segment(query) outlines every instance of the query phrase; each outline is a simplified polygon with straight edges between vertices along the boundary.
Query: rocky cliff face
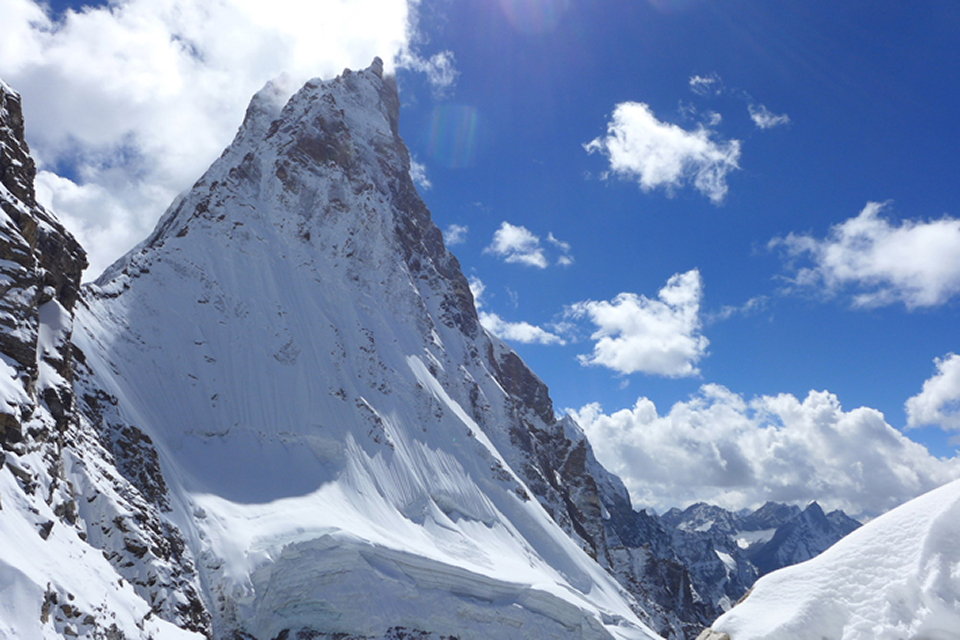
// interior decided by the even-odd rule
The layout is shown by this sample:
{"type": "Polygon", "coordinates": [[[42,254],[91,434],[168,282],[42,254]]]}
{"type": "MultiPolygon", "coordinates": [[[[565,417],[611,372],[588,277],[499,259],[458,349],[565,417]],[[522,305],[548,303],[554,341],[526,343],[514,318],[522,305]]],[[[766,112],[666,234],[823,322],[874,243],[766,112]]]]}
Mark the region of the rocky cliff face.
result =
{"type": "MultiPolygon", "coordinates": [[[[24,124],[19,96],[0,82],[0,372],[0,537],[0,566],[4,593],[0,607],[0,636],[40,638],[71,636],[97,638],[137,637],[163,632],[199,637],[181,629],[205,630],[207,622],[191,579],[161,581],[161,575],[190,576],[190,567],[174,528],[159,514],[159,496],[146,497],[124,474],[122,461],[114,454],[118,435],[89,420],[88,377],[84,355],[71,344],[74,314],[80,302],[80,276],[86,264],[85,253],[58,221],[37,203],[34,190],[35,166],[24,138],[24,124]],[[178,626],[151,618],[154,613],[164,614],[178,626]]],[[[129,450],[138,457],[128,465],[148,469],[152,448],[141,440],[129,450]]]]}
{"type": "Polygon", "coordinates": [[[0,83],[0,217],[0,347],[11,382],[20,393],[12,395],[0,409],[0,441],[7,448],[23,440],[25,427],[38,404],[43,403],[55,421],[55,432],[35,435],[52,439],[65,428],[72,410],[70,332],[70,317],[78,296],[80,276],[86,265],[85,253],[76,242],[50,214],[37,204],[34,190],[35,166],[24,138],[24,124],[19,96],[0,83]]]}
{"type": "Polygon", "coordinates": [[[802,511],[779,527],[768,542],[749,552],[749,556],[761,575],[813,558],[859,527],[860,523],[848,517],[841,511],[834,511],[826,515],[818,503],[813,502],[802,511]]]}

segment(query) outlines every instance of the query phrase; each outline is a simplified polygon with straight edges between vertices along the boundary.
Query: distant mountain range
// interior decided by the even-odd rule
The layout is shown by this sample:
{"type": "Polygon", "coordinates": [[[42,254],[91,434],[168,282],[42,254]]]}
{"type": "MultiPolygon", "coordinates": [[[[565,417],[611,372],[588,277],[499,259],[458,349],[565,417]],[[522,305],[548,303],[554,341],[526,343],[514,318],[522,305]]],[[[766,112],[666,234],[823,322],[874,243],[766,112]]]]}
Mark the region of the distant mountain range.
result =
{"type": "Polygon", "coordinates": [[[858,522],[839,510],[825,514],[817,502],[811,503],[803,510],[794,505],[769,502],[754,511],[733,512],[705,503],[698,503],[681,510],[674,507],[659,518],[671,535],[674,547],[682,562],[690,572],[697,592],[720,610],[726,610],[741,598],[761,575],[811,559],[860,526],[858,522]]]}

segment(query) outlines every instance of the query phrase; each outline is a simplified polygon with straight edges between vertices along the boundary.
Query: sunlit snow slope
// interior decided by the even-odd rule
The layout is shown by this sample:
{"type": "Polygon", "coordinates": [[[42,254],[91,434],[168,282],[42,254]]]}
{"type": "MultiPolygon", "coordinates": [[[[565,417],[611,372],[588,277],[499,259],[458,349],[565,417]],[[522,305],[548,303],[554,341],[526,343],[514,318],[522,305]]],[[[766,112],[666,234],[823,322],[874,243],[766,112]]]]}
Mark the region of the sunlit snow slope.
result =
{"type": "Polygon", "coordinates": [[[812,560],[774,572],[758,580],[747,599],[714,622],[713,630],[728,634],[732,640],[957,640],[960,636],[960,481],[955,481],[911,501],[864,525],[812,560]]]}
{"type": "Polygon", "coordinates": [[[469,638],[654,638],[637,616],[643,609],[583,550],[599,544],[579,522],[581,508],[600,510],[596,482],[612,483],[604,492],[625,496],[621,486],[603,474],[584,490],[565,488],[558,469],[596,464],[577,425],[556,419],[545,388],[514,353],[480,329],[468,285],[410,181],[408,153],[397,135],[397,90],[377,60],[369,69],[307,84],[284,105],[285,92],[270,84],[255,97],[235,141],[201,179],[167,211],[154,234],[88,289],[73,334],[99,384],[115,402],[116,420],[143,430],[155,443],[172,502],[170,518],[180,526],[194,555],[217,637],[241,632],[261,640],[307,631],[377,637],[400,628],[469,638]]]}

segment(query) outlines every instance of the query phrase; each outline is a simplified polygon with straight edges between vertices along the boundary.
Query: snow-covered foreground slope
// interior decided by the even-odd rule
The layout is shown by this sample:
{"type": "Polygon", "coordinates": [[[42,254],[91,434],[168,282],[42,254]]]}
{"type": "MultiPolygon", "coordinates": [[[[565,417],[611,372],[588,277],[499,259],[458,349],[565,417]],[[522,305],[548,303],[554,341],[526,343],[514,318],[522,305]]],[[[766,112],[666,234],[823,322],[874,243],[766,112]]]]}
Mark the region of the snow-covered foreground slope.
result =
{"type": "Polygon", "coordinates": [[[166,517],[182,531],[197,566],[216,636],[268,640],[299,632],[374,637],[402,628],[461,638],[655,638],[638,617],[647,613],[592,557],[613,553],[601,512],[630,507],[621,483],[598,466],[578,426],[555,418],[545,387],[510,350],[480,329],[469,287],[411,184],[407,152],[397,134],[397,91],[376,62],[370,69],[307,85],[283,105],[280,89],[270,85],[256,96],[234,143],[189,192],[172,205],[152,236],[89,289],[78,311],[74,338],[90,369],[84,397],[108,398],[97,414],[111,429],[135,427],[148,435],[158,452],[171,510],[166,517]]]}
{"type": "Polygon", "coordinates": [[[955,481],[907,503],[862,526],[813,560],[780,570],[761,578],[745,600],[714,622],[713,630],[728,634],[732,640],[954,640],[960,638],[960,481],[955,481]]]}

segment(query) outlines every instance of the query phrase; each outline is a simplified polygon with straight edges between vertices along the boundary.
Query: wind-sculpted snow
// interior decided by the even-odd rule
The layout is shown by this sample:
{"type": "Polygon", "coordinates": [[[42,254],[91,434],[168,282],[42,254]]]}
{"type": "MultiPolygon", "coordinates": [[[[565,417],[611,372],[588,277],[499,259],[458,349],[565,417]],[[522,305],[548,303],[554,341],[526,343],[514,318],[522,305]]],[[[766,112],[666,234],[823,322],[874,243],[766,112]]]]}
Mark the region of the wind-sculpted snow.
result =
{"type": "Polygon", "coordinates": [[[578,427],[556,419],[545,387],[508,348],[480,329],[467,282],[411,184],[407,152],[397,134],[398,94],[377,63],[328,82],[312,81],[282,105],[278,88],[269,85],[255,97],[234,143],[196,184],[173,204],[152,235],[86,291],[87,304],[79,311],[75,338],[104,393],[115,400],[116,423],[137,426],[153,442],[170,496],[171,520],[178,524],[197,563],[216,636],[268,640],[294,633],[386,637],[400,628],[460,638],[655,638],[638,617],[647,610],[588,554],[606,553],[600,500],[626,499],[626,492],[606,475],[586,476],[597,465],[578,427]]]}
{"type": "Polygon", "coordinates": [[[960,481],[955,481],[915,499],[866,524],[812,560],[774,572],[760,579],[746,599],[714,623],[713,630],[728,634],[732,640],[818,640],[822,638],[841,640],[955,640],[960,638],[960,510],[960,481]]]}

